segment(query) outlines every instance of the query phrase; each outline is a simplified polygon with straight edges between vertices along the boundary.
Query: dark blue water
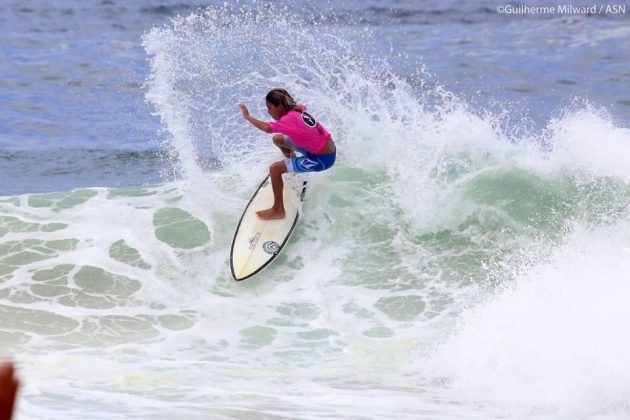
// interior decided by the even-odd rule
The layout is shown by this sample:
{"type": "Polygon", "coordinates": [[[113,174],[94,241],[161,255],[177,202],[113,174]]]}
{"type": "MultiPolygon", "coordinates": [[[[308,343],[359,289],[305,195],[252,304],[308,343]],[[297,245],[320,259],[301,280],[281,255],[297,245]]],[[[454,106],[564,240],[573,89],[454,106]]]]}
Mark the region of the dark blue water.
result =
{"type": "MultiPolygon", "coordinates": [[[[154,26],[168,24],[172,17],[223,4],[223,2],[147,0],[129,3],[118,0],[84,2],[77,0],[48,1],[5,1],[0,6],[0,89],[2,100],[0,115],[0,195],[65,190],[82,186],[120,186],[156,183],[177,175],[176,158],[166,156],[164,144],[169,137],[145,96],[144,84],[150,74],[141,36],[154,26]]],[[[568,110],[587,104],[609,115],[617,126],[630,127],[630,4],[624,13],[568,14],[498,14],[499,2],[409,1],[386,1],[336,2],[321,1],[286,6],[304,16],[304,28],[325,26],[334,32],[348,32],[357,36],[367,29],[372,35],[357,53],[357,57],[383,57],[394,73],[407,79],[421,97],[428,86],[438,86],[462,99],[480,113],[500,114],[505,130],[543,131],[548,122],[568,110]]],[[[527,2],[530,6],[551,5],[547,2],[527,2]]],[[[226,50],[223,65],[233,64],[226,50]]],[[[237,103],[239,98],[226,97],[226,104],[237,103]]],[[[241,2],[233,7],[249,7],[252,2],[241,2]]],[[[212,159],[203,156],[199,159],[210,163],[212,159]]],[[[263,94],[270,86],[260,86],[263,94]]],[[[212,164],[202,165],[211,170],[212,164]]]]}

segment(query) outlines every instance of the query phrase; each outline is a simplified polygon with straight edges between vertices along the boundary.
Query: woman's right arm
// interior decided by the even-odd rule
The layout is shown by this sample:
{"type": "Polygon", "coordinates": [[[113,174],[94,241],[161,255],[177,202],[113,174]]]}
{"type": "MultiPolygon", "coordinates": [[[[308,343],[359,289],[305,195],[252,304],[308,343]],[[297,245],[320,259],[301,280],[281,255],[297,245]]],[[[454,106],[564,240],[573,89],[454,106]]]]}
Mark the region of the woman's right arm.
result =
{"type": "Polygon", "coordinates": [[[272,133],[272,130],[268,123],[256,119],[252,117],[249,113],[247,106],[242,103],[239,103],[239,107],[240,107],[244,118],[257,128],[267,133],[272,133]]]}

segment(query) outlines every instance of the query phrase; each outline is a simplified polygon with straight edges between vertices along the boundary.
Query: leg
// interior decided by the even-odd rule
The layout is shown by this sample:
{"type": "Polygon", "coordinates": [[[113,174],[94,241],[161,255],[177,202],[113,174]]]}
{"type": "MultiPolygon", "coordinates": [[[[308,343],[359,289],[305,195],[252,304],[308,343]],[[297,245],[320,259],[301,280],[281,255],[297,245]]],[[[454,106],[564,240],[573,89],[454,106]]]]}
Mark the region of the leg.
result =
{"type": "Polygon", "coordinates": [[[260,218],[264,220],[281,219],[285,217],[285,210],[283,200],[283,185],[282,174],[287,173],[287,169],[284,161],[279,161],[274,163],[270,167],[270,175],[274,197],[274,204],[270,209],[258,211],[257,214],[260,218]]]}
{"type": "Polygon", "coordinates": [[[290,158],[293,154],[293,150],[292,150],[288,147],[287,146],[284,141],[284,135],[282,134],[275,134],[272,138],[275,145],[281,150],[285,157],[290,158]]]}

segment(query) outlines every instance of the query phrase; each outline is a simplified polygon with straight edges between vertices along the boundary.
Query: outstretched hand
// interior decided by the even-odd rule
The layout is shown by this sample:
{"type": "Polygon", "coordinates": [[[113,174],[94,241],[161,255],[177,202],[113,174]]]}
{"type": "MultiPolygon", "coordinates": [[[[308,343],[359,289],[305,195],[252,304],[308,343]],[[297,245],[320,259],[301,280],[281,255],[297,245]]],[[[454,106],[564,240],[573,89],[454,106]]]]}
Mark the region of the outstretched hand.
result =
{"type": "Polygon", "coordinates": [[[258,120],[255,118],[250,116],[249,111],[246,105],[242,103],[238,104],[242,112],[244,118],[250,123],[257,128],[267,133],[272,133],[270,126],[265,122],[258,120]]]}
{"type": "Polygon", "coordinates": [[[249,115],[249,111],[246,105],[242,103],[239,103],[238,105],[240,108],[242,112],[244,118],[247,118],[249,115]]]}

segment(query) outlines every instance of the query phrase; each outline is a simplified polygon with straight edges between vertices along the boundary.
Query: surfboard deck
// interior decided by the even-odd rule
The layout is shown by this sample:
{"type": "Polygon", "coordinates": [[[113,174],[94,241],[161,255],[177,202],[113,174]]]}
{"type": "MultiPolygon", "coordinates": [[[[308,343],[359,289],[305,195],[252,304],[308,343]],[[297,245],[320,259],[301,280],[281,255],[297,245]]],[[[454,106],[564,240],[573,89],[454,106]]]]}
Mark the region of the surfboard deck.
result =
{"type": "Polygon", "coordinates": [[[301,174],[292,173],[283,177],[284,185],[284,203],[286,214],[285,219],[275,220],[263,220],[258,217],[256,211],[267,209],[273,205],[273,192],[269,175],[265,178],[256,191],[246,207],[236,229],[232,243],[230,257],[230,267],[233,278],[237,281],[241,281],[251,277],[260,272],[270,264],[280,253],[284,248],[294,230],[300,216],[307,183],[301,174]]]}

